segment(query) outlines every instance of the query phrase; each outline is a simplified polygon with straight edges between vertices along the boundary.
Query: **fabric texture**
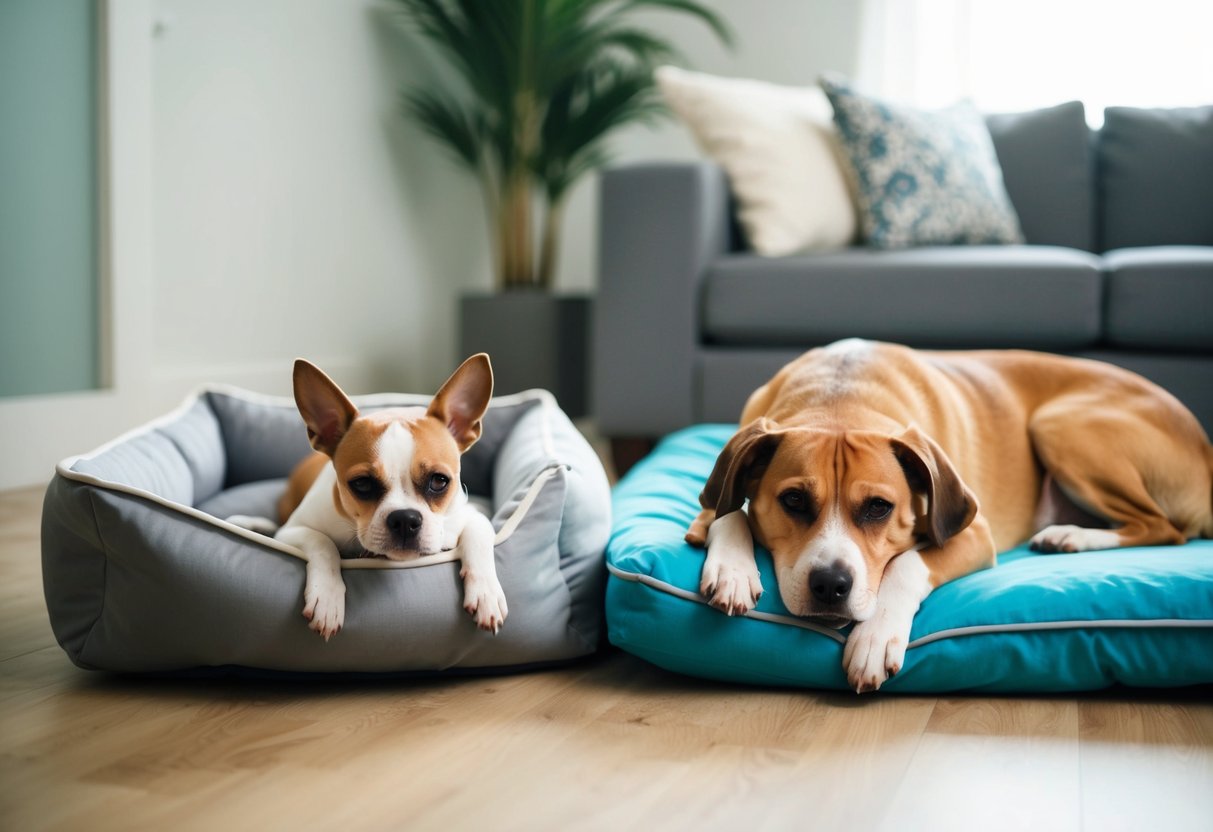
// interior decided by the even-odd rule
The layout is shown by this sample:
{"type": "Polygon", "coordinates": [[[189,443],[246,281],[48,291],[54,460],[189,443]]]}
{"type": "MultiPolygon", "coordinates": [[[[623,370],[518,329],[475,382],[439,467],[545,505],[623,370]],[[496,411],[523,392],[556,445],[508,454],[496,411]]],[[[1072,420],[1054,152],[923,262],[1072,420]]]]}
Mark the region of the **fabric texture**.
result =
{"type": "Polygon", "coordinates": [[[598,249],[603,286],[594,299],[591,358],[595,416],[599,430],[606,436],[659,436],[698,420],[693,404],[697,386],[693,371],[702,315],[698,301],[704,267],[733,248],[728,182],[721,167],[711,162],[638,164],[604,173],[600,190],[601,236],[598,249]],[[653,360],[657,343],[661,360],[653,360]]]}
{"type": "MultiPolygon", "coordinates": [[[[1153,246],[1110,251],[1103,256],[1107,276],[1106,337],[1109,343],[1129,348],[1213,351],[1213,247],[1189,246],[1153,246]]],[[[1213,202],[1208,210],[1213,213],[1213,202]]]]}
{"type": "MultiPolygon", "coordinates": [[[[367,559],[342,561],[348,609],[343,631],[327,644],[309,630],[300,613],[305,565],[289,546],[224,522],[229,514],[270,515],[291,467],[310,451],[294,403],[225,389],[204,391],[171,415],[87,455],[62,462],[45,498],[42,530],[44,587],[53,630],[66,653],[80,667],[127,672],[233,668],[271,671],[397,673],[514,667],[563,661],[593,652],[598,647],[603,582],[603,551],[609,532],[609,485],[596,454],[548,394],[538,391],[492,400],[481,439],[462,459],[463,479],[474,495],[491,498],[497,570],[509,604],[509,616],[498,636],[481,632],[463,609],[459,561],[441,555],[414,566],[367,559]]],[[[361,410],[428,403],[428,397],[392,395],[354,398],[361,410]]]]}
{"type": "Polygon", "coordinates": [[[1158,109],[1107,107],[1098,143],[1098,180],[1101,197],[1101,241],[1103,249],[1161,245],[1213,245],[1213,131],[1213,105],[1201,107],[1158,109]]]}
{"type": "Polygon", "coordinates": [[[708,267],[702,292],[704,338],[708,343],[756,346],[823,344],[853,336],[908,343],[919,346],[1072,349],[1093,346],[1101,336],[1102,277],[1097,256],[1079,250],[1039,246],[947,246],[885,251],[857,248],[845,251],[768,260],[741,255],[721,257],[708,267]]]}
{"type": "Polygon", "coordinates": [[[1094,196],[1095,192],[1094,155],[1090,131],[1082,102],[1076,101],[1025,112],[987,115],[985,119],[998,160],[1006,190],[1014,207],[1027,243],[1036,245],[1064,246],[1087,251],[1096,251],[1094,196]]]}
{"type": "Polygon", "coordinates": [[[986,123],[972,105],[964,102],[944,111],[926,112],[895,105],[857,93],[843,80],[829,75],[820,82],[831,103],[844,150],[853,171],[863,239],[868,246],[884,249],[926,245],[1023,243],[1024,237],[1006,188],[986,123]]]}
{"type": "Polygon", "coordinates": [[[856,210],[844,175],[837,135],[832,124],[830,106],[820,88],[793,88],[754,80],[717,77],[664,66],[655,75],[664,99],[689,129],[702,151],[724,168],[738,203],[737,215],[753,250],[765,256],[779,256],[805,251],[838,248],[851,243],[856,235],[856,210]]]}
{"type": "MultiPolygon", "coordinates": [[[[915,618],[903,669],[881,687],[881,693],[950,692],[1049,692],[1099,689],[1115,684],[1152,687],[1213,683],[1213,541],[1195,541],[1179,547],[1155,547],[1065,555],[1037,555],[1020,548],[1001,555],[998,567],[947,583],[930,594],[915,618]]],[[[757,558],[765,591],[755,611],[744,617],[729,617],[707,606],[697,590],[704,553],[682,542],[686,527],[698,511],[697,495],[736,425],[702,425],[671,435],[617,485],[613,498],[614,528],[607,552],[610,576],[607,593],[608,634],[612,643],[662,667],[695,676],[768,685],[846,690],[842,656],[847,631],[836,631],[790,616],[780,601],[769,553],[759,550],[757,558]]]]}

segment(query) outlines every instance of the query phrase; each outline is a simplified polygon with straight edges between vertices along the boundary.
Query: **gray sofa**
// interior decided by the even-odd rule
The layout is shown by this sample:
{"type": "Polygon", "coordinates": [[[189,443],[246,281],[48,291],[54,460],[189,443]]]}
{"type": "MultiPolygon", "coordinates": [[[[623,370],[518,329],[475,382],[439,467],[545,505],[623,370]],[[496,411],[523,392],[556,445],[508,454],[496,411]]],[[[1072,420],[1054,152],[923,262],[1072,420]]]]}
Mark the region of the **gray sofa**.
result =
{"type": "Polygon", "coordinates": [[[607,437],[652,439],[692,423],[736,420],[747,395],[780,366],[807,348],[852,335],[935,348],[1026,348],[1098,358],[1133,369],[1169,389],[1213,432],[1213,107],[1168,110],[1109,108],[1102,130],[1090,131],[1078,102],[1028,113],[990,116],[989,124],[1009,194],[1020,218],[1028,245],[936,247],[884,252],[858,248],[772,259],[749,253],[734,220],[726,177],[713,163],[644,164],[608,170],[601,182],[599,287],[594,316],[593,407],[600,431],[607,437]]]}

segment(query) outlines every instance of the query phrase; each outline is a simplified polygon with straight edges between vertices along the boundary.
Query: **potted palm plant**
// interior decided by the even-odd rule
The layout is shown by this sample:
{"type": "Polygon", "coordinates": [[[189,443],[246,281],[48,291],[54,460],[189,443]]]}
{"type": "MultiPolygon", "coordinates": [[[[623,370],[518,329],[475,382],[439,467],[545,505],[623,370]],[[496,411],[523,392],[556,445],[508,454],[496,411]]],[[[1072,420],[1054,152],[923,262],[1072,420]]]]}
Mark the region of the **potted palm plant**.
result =
{"type": "Polygon", "coordinates": [[[719,16],[696,0],[400,0],[414,27],[454,69],[460,84],[444,89],[417,86],[404,92],[407,112],[478,179],[484,200],[493,250],[497,295],[462,299],[461,352],[485,350],[495,354],[500,390],[536,386],[553,387],[569,412],[584,411],[585,334],[588,300],[552,297],[565,199],[578,179],[607,162],[606,139],[624,125],[651,121],[665,114],[651,75],[657,65],[679,58],[672,43],[635,23],[636,12],[662,10],[692,16],[707,25],[724,43],[732,43],[731,31],[719,16]],[[527,336],[544,340],[527,344],[527,336]]]}

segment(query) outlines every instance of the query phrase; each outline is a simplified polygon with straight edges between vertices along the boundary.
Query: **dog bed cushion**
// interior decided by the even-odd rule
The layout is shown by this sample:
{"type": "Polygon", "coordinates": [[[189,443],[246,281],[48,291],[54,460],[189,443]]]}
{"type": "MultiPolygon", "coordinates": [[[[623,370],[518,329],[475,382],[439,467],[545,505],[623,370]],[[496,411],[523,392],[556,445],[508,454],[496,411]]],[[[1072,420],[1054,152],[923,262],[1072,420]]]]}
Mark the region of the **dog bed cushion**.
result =
{"type": "MultiPolygon", "coordinates": [[[[1009,692],[1090,690],[1117,684],[1150,687],[1213,683],[1213,541],[1195,541],[1179,547],[1153,547],[1043,556],[1021,547],[1000,555],[998,567],[947,583],[929,595],[915,619],[903,669],[880,689],[891,692],[1009,692]]],[[[842,663],[845,634],[790,615],[781,603],[769,554],[759,549],[758,560],[764,591],[755,611],[733,619],[708,606],[697,590],[705,553],[682,542],[685,530],[698,511],[698,496],[718,454],[737,426],[706,424],[670,436],[616,486],[613,504],[615,526],[608,548],[607,616],[609,637],[613,644],[667,669],[703,677],[760,684],[847,690],[842,663]]]]}
{"type": "MultiPolygon", "coordinates": [[[[419,672],[528,666],[556,662],[591,653],[598,648],[604,583],[603,552],[609,532],[609,485],[597,456],[547,392],[535,391],[492,400],[481,439],[462,459],[462,479],[472,495],[491,500],[497,569],[509,606],[508,618],[497,636],[480,631],[462,608],[462,581],[452,552],[403,563],[368,558],[342,561],[347,596],[345,628],[327,643],[308,629],[302,611],[305,564],[294,548],[224,521],[233,514],[271,517],[291,467],[311,451],[295,403],[215,386],[190,397],[178,410],[91,453],[61,462],[45,498],[42,532],[44,587],[53,630],[68,655],[80,667],[128,672],[221,668],[298,672],[419,672]]],[[[430,397],[391,394],[353,399],[361,409],[428,404],[430,397]]]]}

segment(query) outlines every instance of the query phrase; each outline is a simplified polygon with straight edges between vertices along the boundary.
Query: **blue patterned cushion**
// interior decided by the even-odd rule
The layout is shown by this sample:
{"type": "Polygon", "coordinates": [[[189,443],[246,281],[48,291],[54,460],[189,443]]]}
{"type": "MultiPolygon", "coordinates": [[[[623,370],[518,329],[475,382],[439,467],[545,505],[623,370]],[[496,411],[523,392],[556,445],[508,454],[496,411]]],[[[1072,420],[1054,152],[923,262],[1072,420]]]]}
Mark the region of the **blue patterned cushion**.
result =
{"type": "Polygon", "coordinates": [[[966,102],[941,111],[927,112],[894,105],[857,93],[837,77],[825,77],[820,82],[834,109],[834,117],[846,155],[853,169],[862,229],[867,245],[888,250],[922,245],[1023,243],[1024,237],[1008,195],[986,123],[974,107],[966,102]]]}

